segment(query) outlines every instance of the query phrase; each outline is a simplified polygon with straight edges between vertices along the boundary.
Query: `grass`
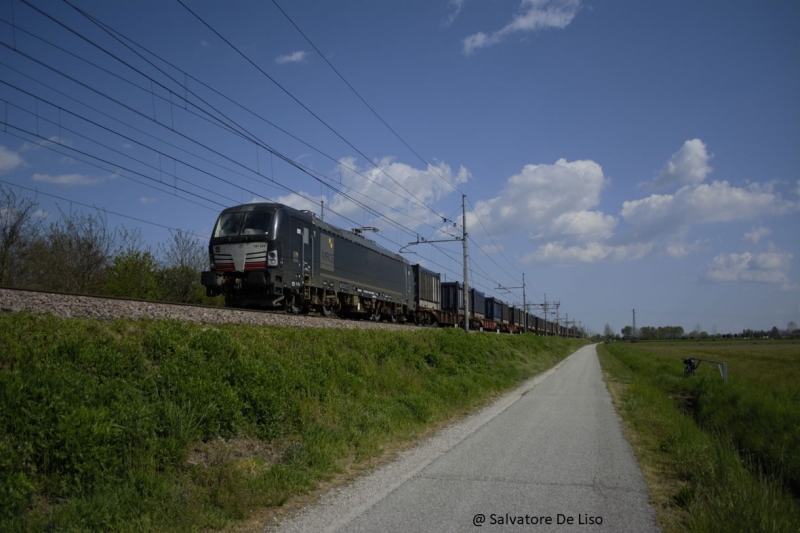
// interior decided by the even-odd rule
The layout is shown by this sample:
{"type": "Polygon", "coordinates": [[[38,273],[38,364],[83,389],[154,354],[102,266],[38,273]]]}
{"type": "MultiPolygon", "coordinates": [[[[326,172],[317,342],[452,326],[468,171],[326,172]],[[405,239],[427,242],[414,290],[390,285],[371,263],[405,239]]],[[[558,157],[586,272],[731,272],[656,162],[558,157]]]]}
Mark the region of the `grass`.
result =
{"type": "Polygon", "coordinates": [[[0,316],[0,511],[0,531],[194,531],[227,528],[266,508],[277,508],[296,495],[306,493],[345,470],[365,464],[386,449],[411,440],[429,428],[469,410],[533,374],[545,370],[580,346],[582,341],[518,335],[465,334],[459,330],[414,329],[409,331],[289,329],[237,325],[207,326],[173,321],[128,321],[103,322],[18,313],[0,316]]]}
{"type": "Polygon", "coordinates": [[[730,342],[616,343],[600,346],[599,354],[610,389],[624,419],[657,508],[659,524],[665,532],[690,531],[694,532],[755,531],[796,532],[800,530],[800,398],[796,385],[800,380],[800,345],[790,342],[730,342]],[[687,357],[728,362],[729,382],[723,384],[716,366],[701,364],[697,376],[684,378],[682,360],[687,357]]]}

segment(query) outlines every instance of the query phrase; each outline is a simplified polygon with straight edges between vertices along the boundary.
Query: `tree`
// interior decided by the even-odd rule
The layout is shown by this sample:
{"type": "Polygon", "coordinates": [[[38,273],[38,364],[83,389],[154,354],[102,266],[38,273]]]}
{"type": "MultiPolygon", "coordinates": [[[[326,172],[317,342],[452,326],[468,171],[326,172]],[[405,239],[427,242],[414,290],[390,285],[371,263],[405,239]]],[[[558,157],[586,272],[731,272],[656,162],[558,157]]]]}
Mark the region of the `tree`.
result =
{"type": "Polygon", "coordinates": [[[41,219],[37,215],[38,205],[34,200],[17,196],[12,189],[0,186],[0,285],[19,285],[24,277],[21,272],[28,263],[26,256],[32,243],[38,238],[41,227],[41,219]]]}
{"type": "Polygon", "coordinates": [[[606,341],[608,341],[612,340],[614,336],[614,332],[611,326],[607,323],[606,322],[604,329],[604,336],[606,341]]]}
{"type": "Polygon", "coordinates": [[[628,338],[632,337],[632,327],[630,326],[626,326],[621,329],[621,331],[623,338],[628,338]]]}
{"type": "Polygon", "coordinates": [[[116,255],[105,276],[103,294],[110,296],[155,300],[160,298],[160,290],[158,276],[158,265],[156,259],[150,251],[143,251],[132,249],[127,249],[116,255]]]}
{"type": "Polygon", "coordinates": [[[32,244],[33,252],[28,274],[30,287],[79,293],[97,292],[101,290],[106,270],[110,264],[114,254],[124,240],[124,233],[119,230],[109,230],[105,217],[98,214],[85,214],[81,212],[66,214],[59,209],[61,216],[60,220],[52,223],[39,239],[32,244]]]}
{"type": "Polygon", "coordinates": [[[171,240],[165,245],[159,243],[159,251],[161,266],[158,276],[163,298],[168,301],[184,303],[208,303],[212,302],[205,295],[205,289],[200,282],[200,272],[208,267],[208,254],[206,246],[182,230],[171,232],[171,240]]]}

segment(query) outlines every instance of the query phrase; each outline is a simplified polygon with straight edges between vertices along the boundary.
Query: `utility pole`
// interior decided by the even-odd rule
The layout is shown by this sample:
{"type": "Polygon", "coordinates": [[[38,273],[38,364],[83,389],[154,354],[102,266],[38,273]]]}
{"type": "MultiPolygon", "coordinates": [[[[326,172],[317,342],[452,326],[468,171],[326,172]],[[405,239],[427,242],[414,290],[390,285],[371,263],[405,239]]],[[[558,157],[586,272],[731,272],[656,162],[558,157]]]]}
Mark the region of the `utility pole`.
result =
{"type": "Polygon", "coordinates": [[[463,287],[464,315],[464,330],[469,333],[469,303],[468,280],[468,260],[467,237],[467,229],[465,207],[465,201],[466,195],[462,193],[462,225],[463,263],[463,287]]]}
{"type": "Polygon", "coordinates": [[[635,313],[635,309],[633,309],[632,312],[633,313],[632,318],[632,326],[631,337],[635,339],[637,335],[636,334],[636,324],[635,313]]]}
{"type": "MultiPolygon", "coordinates": [[[[523,293],[523,306],[524,322],[525,332],[528,328],[527,320],[527,316],[528,304],[526,300],[526,294],[525,275],[523,272],[522,277],[522,286],[506,287],[498,284],[497,289],[500,290],[508,291],[512,289],[522,289],[523,293]]],[[[532,305],[542,305],[540,304],[529,304],[532,305]]]]}
{"type": "MultiPolygon", "coordinates": [[[[397,253],[414,253],[412,252],[404,252],[404,248],[425,243],[428,244],[444,242],[449,242],[461,240],[463,245],[463,293],[464,315],[464,327],[465,331],[469,332],[469,300],[468,277],[468,257],[466,216],[465,203],[466,195],[462,193],[462,237],[455,237],[451,239],[437,240],[432,240],[424,239],[417,235],[417,241],[409,243],[401,248],[397,253]]],[[[456,316],[458,316],[458,304],[456,304],[456,316]]],[[[445,273],[445,281],[447,279],[445,273]]]]}
{"type": "Polygon", "coordinates": [[[548,305],[546,295],[546,293],[544,293],[544,302],[543,306],[544,314],[544,324],[545,336],[549,335],[548,334],[548,305]]]}
{"type": "Polygon", "coordinates": [[[523,271],[522,275],[522,279],[523,301],[524,327],[524,331],[527,333],[528,329],[527,316],[528,318],[527,307],[525,287],[525,275],[523,271]]]}
{"type": "Polygon", "coordinates": [[[321,221],[325,222],[324,221],[324,200],[321,200],[321,221]]]}
{"type": "Polygon", "coordinates": [[[560,334],[559,333],[560,325],[559,310],[560,302],[557,302],[554,304],[556,308],[556,320],[557,328],[556,335],[560,334]]]}

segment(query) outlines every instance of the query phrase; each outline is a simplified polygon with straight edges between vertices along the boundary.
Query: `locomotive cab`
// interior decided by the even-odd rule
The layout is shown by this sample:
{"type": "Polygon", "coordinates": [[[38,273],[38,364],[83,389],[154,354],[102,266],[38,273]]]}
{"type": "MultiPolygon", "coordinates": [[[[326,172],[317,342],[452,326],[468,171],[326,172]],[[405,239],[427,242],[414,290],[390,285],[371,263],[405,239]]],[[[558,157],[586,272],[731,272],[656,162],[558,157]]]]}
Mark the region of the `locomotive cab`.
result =
{"type": "Polygon", "coordinates": [[[216,221],[209,244],[210,270],[201,273],[201,281],[210,297],[225,293],[227,305],[240,307],[254,305],[272,308],[282,307],[284,297],[283,284],[284,276],[280,234],[284,230],[281,223],[286,217],[281,215],[281,206],[274,204],[248,204],[224,210],[216,221]]]}

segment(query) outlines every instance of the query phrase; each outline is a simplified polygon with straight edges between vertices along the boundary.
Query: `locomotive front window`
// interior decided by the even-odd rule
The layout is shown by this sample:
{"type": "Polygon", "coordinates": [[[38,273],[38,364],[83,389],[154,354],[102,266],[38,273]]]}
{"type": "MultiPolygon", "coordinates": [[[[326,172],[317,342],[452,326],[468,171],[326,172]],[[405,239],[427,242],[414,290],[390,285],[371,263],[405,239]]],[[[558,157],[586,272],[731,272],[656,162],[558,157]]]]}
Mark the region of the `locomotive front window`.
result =
{"type": "Polygon", "coordinates": [[[244,222],[244,226],[242,232],[243,235],[262,235],[268,233],[271,219],[271,213],[260,211],[254,211],[247,214],[244,222]]]}
{"type": "Polygon", "coordinates": [[[221,215],[218,221],[214,233],[214,237],[223,237],[237,235],[239,231],[240,224],[243,217],[243,213],[230,213],[221,215]]]}
{"type": "Polygon", "coordinates": [[[219,219],[213,235],[215,237],[223,237],[243,235],[264,235],[270,233],[271,213],[260,211],[245,212],[222,214],[219,219]]]}

